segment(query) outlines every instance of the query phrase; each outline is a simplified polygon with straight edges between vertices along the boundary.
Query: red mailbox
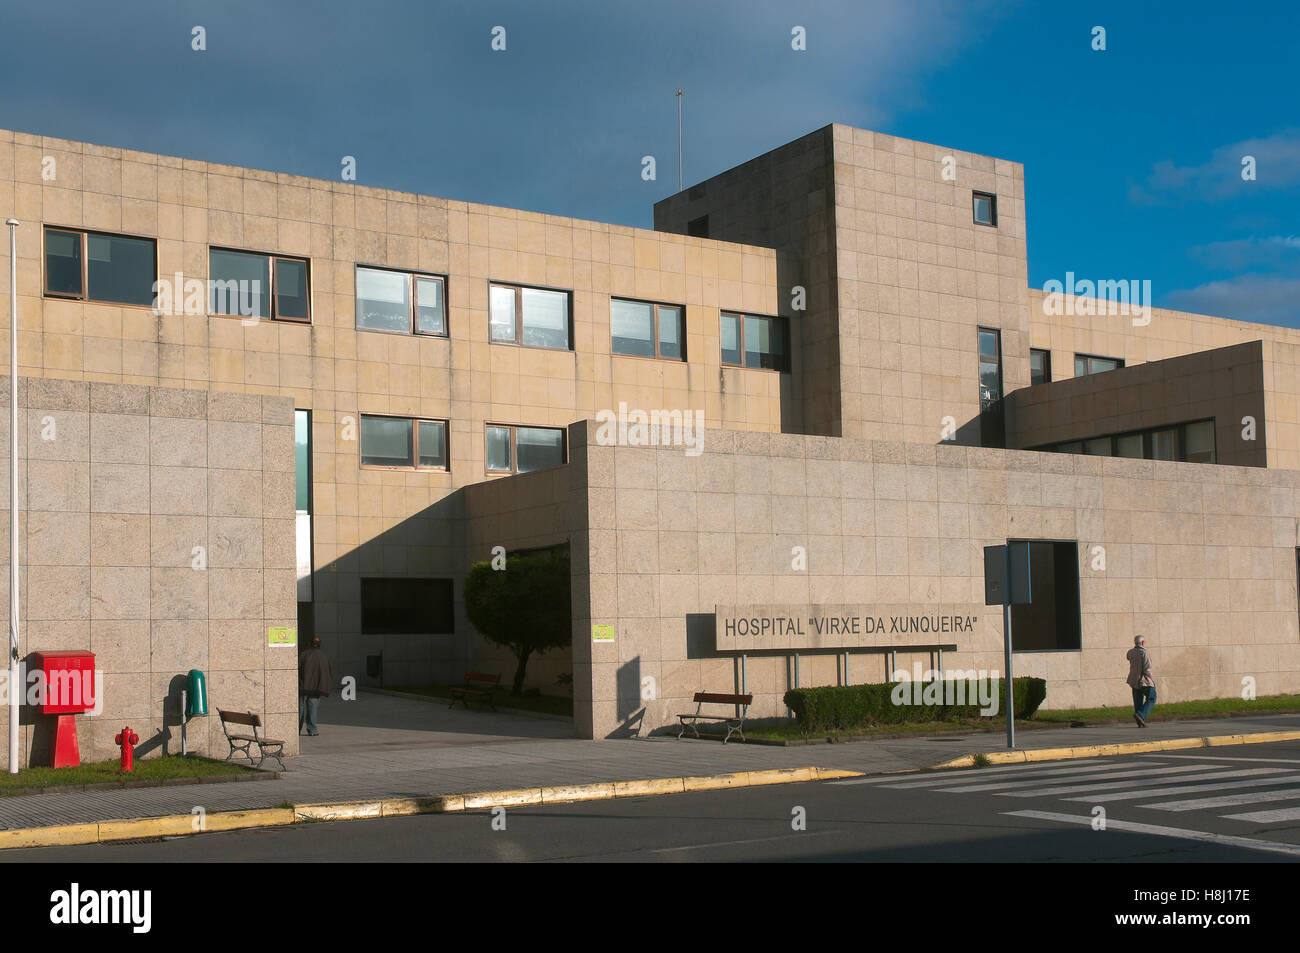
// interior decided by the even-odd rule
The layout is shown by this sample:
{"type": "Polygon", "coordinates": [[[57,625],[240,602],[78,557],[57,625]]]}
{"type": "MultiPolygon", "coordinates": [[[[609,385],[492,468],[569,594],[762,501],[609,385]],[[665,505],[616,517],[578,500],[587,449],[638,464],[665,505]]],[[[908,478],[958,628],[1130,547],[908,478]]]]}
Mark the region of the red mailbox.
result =
{"type": "Polygon", "coordinates": [[[95,706],[95,673],[94,654],[86,650],[33,652],[33,664],[40,670],[43,688],[41,709],[44,714],[57,716],[52,765],[56,767],[80,765],[74,714],[92,710],[95,706]]]}

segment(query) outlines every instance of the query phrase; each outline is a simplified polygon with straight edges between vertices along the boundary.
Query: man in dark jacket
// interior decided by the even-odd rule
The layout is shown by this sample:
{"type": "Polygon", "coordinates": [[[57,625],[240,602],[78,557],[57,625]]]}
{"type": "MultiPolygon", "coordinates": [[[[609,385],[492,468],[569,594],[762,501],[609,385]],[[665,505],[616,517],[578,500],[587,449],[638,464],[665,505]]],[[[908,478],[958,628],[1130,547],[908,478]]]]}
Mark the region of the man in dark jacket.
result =
{"type": "Polygon", "coordinates": [[[310,648],[302,652],[299,657],[299,729],[301,733],[305,724],[308,736],[318,736],[318,728],[316,720],[320,697],[329,697],[334,682],[332,670],[328,656],[321,648],[321,640],[317,637],[312,637],[310,648]]]}
{"type": "Polygon", "coordinates": [[[1126,657],[1130,666],[1127,682],[1132,690],[1134,709],[1134,719],[1139,727],[1147,728],[1147,719],[1157,699],[1157,695],[1150,656],[1145,647],[1145,637],[1137,634],[1134,640],[1134,647],[1129,650],[1126,657]]]}

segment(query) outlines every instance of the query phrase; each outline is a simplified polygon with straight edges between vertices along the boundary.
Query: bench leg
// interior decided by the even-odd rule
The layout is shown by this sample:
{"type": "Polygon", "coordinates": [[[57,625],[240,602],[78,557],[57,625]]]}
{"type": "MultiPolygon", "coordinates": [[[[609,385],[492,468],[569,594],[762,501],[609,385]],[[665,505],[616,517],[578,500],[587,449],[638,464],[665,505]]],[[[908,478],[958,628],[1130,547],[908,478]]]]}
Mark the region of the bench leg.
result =
{"type": "Polygon", "coordinates": [[[698,730],[698,721],[693,719],[689,723],[684,719],[681,720],[682,728],[680,732],[679,730],[678,739],[682,738],[685,730],[689,727],[692,731],[695,738],[699,739],[700,737],[698,730]]]}

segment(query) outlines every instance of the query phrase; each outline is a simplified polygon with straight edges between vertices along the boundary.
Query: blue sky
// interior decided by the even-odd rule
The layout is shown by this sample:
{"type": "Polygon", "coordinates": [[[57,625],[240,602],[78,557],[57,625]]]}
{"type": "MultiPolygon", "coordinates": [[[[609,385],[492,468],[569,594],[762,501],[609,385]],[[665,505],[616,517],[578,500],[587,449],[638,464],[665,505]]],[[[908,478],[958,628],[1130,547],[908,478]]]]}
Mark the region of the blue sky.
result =
{"type": "Polygon", "coordinates": [[[676,190],[676,87],[686,89],[684,152],[688,185],[834,121],[1020,161],[1026,166],[1030,285],[1066,277],[1151,279],[1156,304],[1300,327],[1300,108],[1296,82],[1300,4],[1279,0],[1229,6],[1208,2],[1012,2],[937,0],[717,0],[468,2],[211,0],[63,1],[57,7],[6,0],[0,6],[0,126],[29,132],[327,178],[339,176],[341,156],[353,155],[363,184],[649,227],[653,202],[676,190]],[[658,181],[642,180],[640,158],[657,156],[658,181]],[[807,51],[789,48],[794,25],[806,27],[807,51]],[[491,29],[506,27],[506,52],[491,51],[491,29]],[[195,25],[206,28],[206,52],[190,49],[195,25]],[[1256,157],[1256,180],[1240,177],[1244,154],[1256,157]],[[1093,26],[1106,29],[1106,50],[1092,50],[1093,26]]]}

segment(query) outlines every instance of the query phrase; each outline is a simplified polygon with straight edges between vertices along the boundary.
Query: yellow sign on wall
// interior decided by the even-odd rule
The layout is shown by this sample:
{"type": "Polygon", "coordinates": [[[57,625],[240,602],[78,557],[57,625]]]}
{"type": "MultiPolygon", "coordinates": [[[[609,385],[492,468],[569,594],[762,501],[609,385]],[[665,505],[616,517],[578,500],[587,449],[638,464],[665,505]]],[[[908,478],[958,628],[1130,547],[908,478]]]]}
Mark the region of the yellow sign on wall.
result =
{"type": "Polygon", "coordinates": [[[615,639],[615,629],[614,624],[599,624],[593,623],[592,630],[592,642],[613,642],[615,639]]]}
{"type": "Polygon", "coordinates": [[[268,627],[268,646],[296,646],[297,642],[297,631],[296,627],[281,626],[275,627],[268,627]]]}

